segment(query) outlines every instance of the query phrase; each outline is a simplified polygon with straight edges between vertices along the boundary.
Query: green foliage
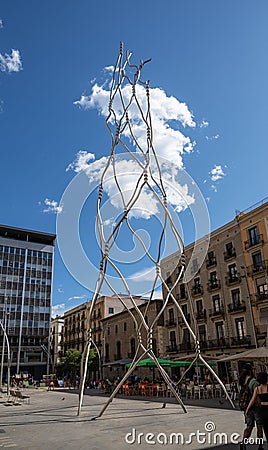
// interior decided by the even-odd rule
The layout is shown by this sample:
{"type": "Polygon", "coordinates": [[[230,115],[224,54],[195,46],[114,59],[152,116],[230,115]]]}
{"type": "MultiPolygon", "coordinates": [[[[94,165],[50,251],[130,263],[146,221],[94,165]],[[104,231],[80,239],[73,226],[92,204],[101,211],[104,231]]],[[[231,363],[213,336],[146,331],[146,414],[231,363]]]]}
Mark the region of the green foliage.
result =
{"type": "Polygon", "coordinates": [[[61,375],[65,374],[66,375],[73,375],[79,372],[80,370],[80,366],[82,354],[83,353],[79,350],[74,349],[71,349],[67,350],[65,355],[61,358],[61,362],[57,365],[57,373],[61,375]]]}

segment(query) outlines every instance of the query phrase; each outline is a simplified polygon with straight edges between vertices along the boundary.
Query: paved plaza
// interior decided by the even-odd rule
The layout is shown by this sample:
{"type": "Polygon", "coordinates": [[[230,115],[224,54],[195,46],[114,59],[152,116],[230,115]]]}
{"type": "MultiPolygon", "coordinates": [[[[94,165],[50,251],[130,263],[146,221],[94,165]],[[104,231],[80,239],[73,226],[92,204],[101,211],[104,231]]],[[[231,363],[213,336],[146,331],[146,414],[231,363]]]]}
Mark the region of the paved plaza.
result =
{"type": "MultiPolygon", "coordinates": [[[[238,445],[231,445],[231,438],[235,442],[239,441],[237,435],[241,433],[244,427],[243,414],[237,410],[229,409],[226,400],[216,408],[216,403],[207,404],[201,407],[195,404],[187,405],[187,414],[184,414],[180,406],[171,399],[167,399],[168,403],[164,409],[162,399],[149,399],[115,398],[102,417],[95,420],[91,420],[98,415],[108,398],[88,389],[84,397],[83,407],[79,418],[77,414],[78,395],[76,390],[57,390],[49,392],[44,389],[27,389],[26,393],[30,396],[30,404],[22,403],[15,405],[6,402],[7,396],[1,393],[0,404],[0,448],[14,448],[21,450],[123,450],[134,448],[140,449],[187,448],[192,449],[215,448],[216,433],[223,433],[222,438],[227,437],[229,445],[223,445],[217,440],[217,448],[238,449],[238,445]]],[[[255,445],[249,448],[258,448],[255,445]]]]}

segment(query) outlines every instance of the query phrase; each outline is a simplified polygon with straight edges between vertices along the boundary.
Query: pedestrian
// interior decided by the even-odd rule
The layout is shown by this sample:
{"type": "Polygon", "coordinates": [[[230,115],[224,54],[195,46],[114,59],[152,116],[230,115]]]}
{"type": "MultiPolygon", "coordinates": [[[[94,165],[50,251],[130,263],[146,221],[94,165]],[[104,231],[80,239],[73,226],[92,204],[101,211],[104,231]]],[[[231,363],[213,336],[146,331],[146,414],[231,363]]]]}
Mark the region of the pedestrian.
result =
{"type": "MultiPolygon", "coordinates": [[[[252,406],[250,410],[247,414],[245,413],[252,398],[255,388],[260,385],[254,376],[253,368],[251,364],[247,364],[243,370],[239,379],[240,393],[239,391],[240,396],[239,405],[241,410],[244,411],[246,427],[243,433],[243,439],[240,445],[240,450],[246,450],[245,439],[250,439],[251,434],[256,422],[257,430],[257,438],[262,440],[263,434],[261,417],[260,417],[258,404],[256,401],[252,402],[252,406]]],[[[262,449],[262,446],[259,446],[259,449],[262,449]]]]}
{"type": "Polygon", "coordinates": [[[247,416],[250,412],[251,409],[254,405],[257,400],[258,406],[259,414],[261,418],[261,421],[266,440],[268,443],[268,383],[267,385],[268,376],[266,372],[260,372],[257,377],[257,381],[259,382],[259,386],[255,388],[252,398],[246,410],[245,415],[247,416]]]}
{"type": "Polygon", "coordinates": [[[54,392],[54,382],[52,379],[49,383],[48,389],[47,390],[49,391],[53,390],[54,392]]]}

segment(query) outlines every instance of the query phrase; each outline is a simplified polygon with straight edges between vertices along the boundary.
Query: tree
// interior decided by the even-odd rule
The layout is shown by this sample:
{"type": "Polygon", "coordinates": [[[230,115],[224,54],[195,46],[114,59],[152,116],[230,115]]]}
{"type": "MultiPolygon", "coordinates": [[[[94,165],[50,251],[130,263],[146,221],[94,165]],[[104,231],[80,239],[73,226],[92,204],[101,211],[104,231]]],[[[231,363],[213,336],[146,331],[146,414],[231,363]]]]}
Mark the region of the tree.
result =
{"type": "Polygon", "coordinates": [[[72,377],[76,375],[80,372],[80,366],[82,354],[83,353],[79,350],[73,349],[69,349],[68,351],[67,349],[65,356],[62,357],[60,362],[57,366],[57,373],[62,375],[64,374],[72,377]]]}

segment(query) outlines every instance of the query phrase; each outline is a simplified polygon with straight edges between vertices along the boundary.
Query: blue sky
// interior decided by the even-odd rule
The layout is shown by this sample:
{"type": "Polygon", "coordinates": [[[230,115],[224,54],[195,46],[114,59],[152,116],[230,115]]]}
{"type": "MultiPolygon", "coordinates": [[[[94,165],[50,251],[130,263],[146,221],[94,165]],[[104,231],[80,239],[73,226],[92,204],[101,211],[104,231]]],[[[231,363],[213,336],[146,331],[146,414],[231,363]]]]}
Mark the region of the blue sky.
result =
{"type": "MultiPolygon", "coordinates": [[[[183,126],[170,118],[169,126],[179,129],[195,144],[190,152],[183,151],[180,155],[184,168],[199,186],[208,207],[212,230],[233,219],[237,210],[243,210],[267,196],[267,187],[268,47],[268,4],[266,0],[207,0],[137,1],[126,8],[122,2],[57,1],[2,0],[0,10],[0,60],[1,200],[0,223],[50,232],[56,232],[56,210],[67,187],[77,174],[78,152],[93,153],[96,161],[110,153],[110,143],[99,101],[94,97],[93,107],[86,109],[81,104],[81,96],[92,100],[92,88],[97,85],[103,87],[112,74],[106,68],[115,64],[121,40],[126,48],[133,51],[133,62],[153,58],[144,68],[144,78],[149,79],[152,88],[160,88],[168,100],[172,96],[186,106],[196,126],[183,126]]],[[[63,264],[56,248],[53,303],[58,314],[91,297],[89,290],[75,281],[63,264]]],[[[95,195],[84,207],[80,225],[82,244],[96,265],[99,257],[94,237],[95,195]]],[[[189,210],[181,214],[186,244],[194,240],[194,230],[187,223],[189,210]]],[[[135,272],[143,271],[145,262],[135,265],[135,272]]],[[[131,244],[124,243],[126,251],[131,250],[131,244]]]]}

